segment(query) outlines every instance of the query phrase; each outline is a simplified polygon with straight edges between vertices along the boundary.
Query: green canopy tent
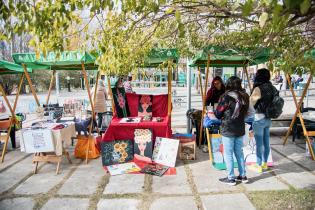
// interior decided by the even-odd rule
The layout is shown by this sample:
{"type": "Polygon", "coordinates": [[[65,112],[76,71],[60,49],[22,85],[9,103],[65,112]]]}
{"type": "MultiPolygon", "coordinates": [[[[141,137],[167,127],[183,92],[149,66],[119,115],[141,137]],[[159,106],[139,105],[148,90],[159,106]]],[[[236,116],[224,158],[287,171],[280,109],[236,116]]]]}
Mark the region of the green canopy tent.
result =
{"type": "Polygon", "coordinates": [[[179,54],[177,50],[177,49],[156,48],[155,48],[152,48],[146,56],[145,56],[143,65],[141,65],[141,67],[146,68],[152,68],[157,67],[162,64],[171,60],[172,62],[177,64],[179,60],[179,54]]]}
{"type": "Polygon", "coordinates": [[[167,76],[168,82],[168,116],[172,115],[171,114],[172,91],[172,64],[178,64],[179,58],[180,58],[178,50],[173,48],[168,49],[166,48],[152,48],[144,59],[144,64],[141,66],[144,68],[156,68],[164,64],[167,65],[168,71],[168,78],[167,76]]]}
{"type": "Polygon", "coordinates": [[[270,49],[266,48],[261,48],[253,49],[255,48],[232,49],[219,46],[214,46],[210,45],[202,50],[198,51],[191,62],[190,67],[206,67],[208,60],[208,55],[211,55],[210,67],[244,67],[244,65],[255,65],[269,61],[273,55],[270,49]]]}
{"type": "MultiPolygon", "coordinates": [[[[55,72],[58,70],[81,70],[83,74],[85,80],[85,84],[87,89],[88,95],[92,110],[92,117],[90,129],[90,136],[92,131],[92,124],[94,120],[95,115],[94,108],[95,95],[93,101],[91,94],[86,70],[97,70],[99,66],[95,65],[96,57],[91,54],[87,52],[75,51],[65,51],[60,53],[48,52],[45,57],[42,53],[38,58],[35,53],[16,53],[12,55],[13,59],[16,63],[20,64],[24,67],[24,71],[27,79],[32,91],[34,97],[36,101],[38,106],[40,106],[39,100],[33,87],[32,82],[26,70],[26,66],[29,66],[37,70],[54,70],[52,75],[48,93],[46,100],[46,104],[49,104],[49,99],[53,85],[54,81],[55,72]]],[[[86,155],[86,164],[88,160],[88,156],[90,148],[90,140],[95,140],[92,138],[88,138],[88,143],[86,155]]],[[[35,174],[37,170],[38,162],[44,160],[39,160],[41,156],[37,155],[36,160],[35,174]]],[[[58,162],[56,174],[57,173],[58,175],[61,158],[59,158],[57,162],[58,162]]],[[[97,86],[99,77],[99,73],[98,71],[96,85],[95,89],[97,90],[97,86]]],[[[69,157],[68,153],[65,154],[69,157]]]]}
{"type": "MultiPolygon", "coordinates": [[[[55,71],[60,70],[82,70],[85,77],[85,70],[97,70],[98,66],[95,63],[96,58],[88,52],[72,51],[63,51],[65,52],[58,53],[52,52],[48,52],[46,56],[42,54],[37,58],[35,53],[16,53],[11,55],[15,63],[27,66],[35,70],[54,70],[52,77],[48,94],[46,101],[46,104],[48,104],[53,82],[55,71]]],[[[36,101],[39,107],[40,104],[38,99],[33,88],[31,88],[36,101]]],[[[30,83],[29,77],[26,74],[26,76],[30,83]]]]}
{"type": "MultiPolygon", "coordinates": [[[[250,90],[251,88],[250,81],[246,66],[255,65],[266,62],[270,59],[271,55],[270,50],[266,48],[261,48],[253,49],[255,48],[239,49],[232,49],[221,46],[210,45],[196,53],[191,62],[190,67],[198,67],[198,75],[201,92],[203,105],[202,112],[202,117],[201,122],[203,121],[203,117],[205,114],[206,96],[208,84],[209,70],[210,67],[243,67],[243,71],[245,72],[250,90]],[[206,67],[206,79],[204,89],[202,83],[200,67],[206,67]]],[[[202,122],[200,127],[199,144],[200,145],[202,140],[203,132],[203,128],[202,122]]],[[[208,143],[209,157],[212,161],[212,156],[210,146],[208,143]]],[[[209,131],[207,129],[207,139],[211,138],[210,137],[209,131]]]]}
{"type": "MultiPolygon", "coordinates": [[[[24,70],[22,66],[4,60],[0,60],[0,75],[17,74],[21,74],[21,77],[19,83],[18,90],[16,94],[16,96],[13,107],[11,105],[7,97],[4,89],[2,85],[0,83],[0,91],[6,103],[8,108],[10,109],[11,117],[9,120],[9,123],[1,123],[7,125],[5,129],[8,131],[6,135],[1,136],[1,140],[4,140],[5,143],[2,150],[1,161],[2,162],[4,161],[7,145],[9,139],[12,126],[16,121],[15,112],[20,92],[24,79],[24,70]]],[[[33,71],[29,68],[25,70],[29,73],[33,71]]]]}

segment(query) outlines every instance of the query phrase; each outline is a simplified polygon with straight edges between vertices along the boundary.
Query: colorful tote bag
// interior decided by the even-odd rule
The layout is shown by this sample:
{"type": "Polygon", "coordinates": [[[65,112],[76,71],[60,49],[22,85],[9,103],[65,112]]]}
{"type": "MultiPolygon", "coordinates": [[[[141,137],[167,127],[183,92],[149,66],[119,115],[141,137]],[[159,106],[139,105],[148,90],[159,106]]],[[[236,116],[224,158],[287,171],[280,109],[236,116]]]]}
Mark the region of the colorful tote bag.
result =
{"type": "Polygon", "coordinates": [[[101,145],[102,165],[105,166],[116,164],[125,163],[131,161],[133,158],[134,151],[133,148],[133,142],[130,140],[117,140],[113,141],[107,142],[102,142],[101,145]]]}
{"type": "Polygon", "coordinates": [[[114,101],[116,114],[118,118],[122,118],[130,116],[129,115],[128,105],[127,103],[126,96],[124,88],[112,88],[112,92],[114,101]]]}

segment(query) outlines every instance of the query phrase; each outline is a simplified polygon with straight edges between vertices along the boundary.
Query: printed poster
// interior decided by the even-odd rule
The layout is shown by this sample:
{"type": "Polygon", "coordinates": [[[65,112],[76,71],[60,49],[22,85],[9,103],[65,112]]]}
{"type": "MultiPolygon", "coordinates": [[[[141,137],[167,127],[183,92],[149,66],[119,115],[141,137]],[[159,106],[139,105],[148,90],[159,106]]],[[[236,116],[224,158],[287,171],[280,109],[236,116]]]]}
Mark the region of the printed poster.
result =
{"type": "Polygon", "coordinates": [[[130,163],[126,163],[120,164],[107,166],[107,169],[112,176],[117,175],[130,173],[135,172],[137,172],[141,170],[134,162],[128,162],[130,163]]]}
{"type": "Polygon", "coordinates": [[[171,167],[175,167],[178,150],[179,144],[179,140],[166,138],[157,137],[155,143],[154,149],[153,156],[152,158],[155,163],[158,163],[162,165],[171,167]]]}

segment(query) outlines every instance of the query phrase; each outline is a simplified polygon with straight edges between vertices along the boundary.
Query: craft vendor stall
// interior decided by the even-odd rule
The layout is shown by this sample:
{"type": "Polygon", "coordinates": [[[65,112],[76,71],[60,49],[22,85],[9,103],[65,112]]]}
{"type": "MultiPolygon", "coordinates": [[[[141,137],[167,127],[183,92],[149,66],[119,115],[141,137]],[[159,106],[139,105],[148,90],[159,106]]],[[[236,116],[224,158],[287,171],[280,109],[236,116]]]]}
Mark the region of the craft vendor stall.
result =
{"type": "Polygon", "coordinates": [[[114,112],[114,117],[107,130],[103,136],[102,141],[109,141],[123,139],[129,139],[133,141],[134,137],[133,133],[135,128],[143,128],[152,129],[154,140],[156,136],[163,137],[169,137],[172,135],[171,126],[171,111],[172,107],[171,103],[172,99],[171,89],[172,89],[171,83],[172,79],[172,68],[173,62],[177,64],[179,57],[176,49],[152,49],[144,60],[143,68],[155,68],[161,65],[167,65],[168,73],[168,95],[142,95],[125,93],[123,88],[112,88],[109,90],[112,100],[112,104],[114,112]],[[141,118],[139,122],[126,122],[122,123],[122,118],[137,118],[137,117],[141,118]]]}
{"type": "MultiPolygon", "coordinates": [[[[256,65],[260,63],[265,63],[270,59],[271,55],[270,50],[265,48],[253,49],[248,49],[236,50],[223,47],[219,46],[208,46],[202,50],[197,53],[194,57],[190,66],[198,68],[198,80],[200,87],[202,99],[202,112],[200,125],[197,125],[200,129],[197,137],[199,141],[199,145],[202,145],[203,130],[205,127],[209,156],[210,160],[216,168],[221,169],[225,169],[225,165],[223,157],[223,148],[220,131],[220,123],[215,120],[211,121],[207,116],[204,123],[204,118],[207,112],[206,107],[206,96],[208,89],[208,85],[209,77],[212,74],[208,71],[210,67],[234,67],[235,69],[238,67],[242,67],[247,79],[250,91],[252,90],[252,86],[247,70],[247,66],[252,65],[256,65]],[[203,86],[201,75],[201,68],[205,68],[205,85],[203,86]],[[205,122],[208,126],[204,127],[205,122]]],[[[253,143],[253,137],[250,142],[248,143],[253,143]]],[[[245,80],[245,77],[242,78],[245,80]]]]}
{"type": "MultiPolygon", "coordinates": [[[[0,120],[0,128],[3,132],[3,130],[8,134],[4,135],[1,135],[0,141],[4,140],[4,145],[2,150],[1,161],[2,163],[4,160],[6,151],[9,138],[11,137],[12,146],[15,147],[15,135],[13,135],[15,131],[15,127],[18,122],[16,116],[15,111],[16,109],[19,96],[22,86],[24,80],[24,69],[19,65],[6,61],[1,60],[0,63],[0,75],[9,75],[7,74],[21,75],[13,107],[11,105],[1,84],[0,85],[0,91],[5,102],[10,111],[9,118],[5,117],[0,120]]],[[[26,73],[31,73],[32,71],[30,68],[25,69],[26,73]]]]}
{"type": "MultiPolygon", "coordinates": [[[[86,70],[96,70],[99,68],[95,64],[96,58],[92,55],[86,52],[72,51],[61,52],[58,56],[56,53],[52,52],[47,53],[47,55],[41,55],[38,59],[34,53],[17,53],[12,55],[15,62],[24,66],[24,71],[34,97],[39,108],[40,104],[36,93],[32,85],[32,82],[27,72],[26,71],[26,67],[30,67],[37,70],[51,70],[53,71],[45,105],[48,106],[51,92],[52,88],[53,88],[55,72],[58,70],[81,70],[83,74],[85,80],[85,84],[88,94],[90,105],[91,103],[92,113],[90,123],[89,137],[84,139],[87,144],[85,154],[86,164],[89,156],[90,149],[94,147],[94,138],[91,136],[94,119],[95,115],[94,110],[93,101],[90,90],[87,74],[86,70]]],[[[49,158],[44,155],[40,153],[35,153],[33,161],[36,162],[35,173],[39,161],[50,161],[50,159],[54,159],[57,155],[49,158]]],[[[95,88],[97,89],[99,74],[98,74],[95,88]]],[[[58,165],[59,165],[60,161],[59,160],[58,165]]]]}
{"type": "Polygon", "coordinates": [[[124,88],[114,87],[109,90],[112,100],[112,104],[114,112],[114,116],[109,126],[98,145],[102,152],[102,162],[104,167],[113,175],[124,173],[147,173],[160,176],[164,174],[176,174],[175,164],[179,142],[179,140],[171,139],[172,135],[171,124],[171,112],[172,108],[171,103],[172,99],[171,90],[172,70],[173,62],[177,63],[178,59],[177,50],[161,49],[154,49],[149,54],[144,63],[144,68],[148,67],[155,68],[161,65],[167,65],[168,73],[168,94],[152,95],[154,94],[147,94],[125,93],[124,88]]]}

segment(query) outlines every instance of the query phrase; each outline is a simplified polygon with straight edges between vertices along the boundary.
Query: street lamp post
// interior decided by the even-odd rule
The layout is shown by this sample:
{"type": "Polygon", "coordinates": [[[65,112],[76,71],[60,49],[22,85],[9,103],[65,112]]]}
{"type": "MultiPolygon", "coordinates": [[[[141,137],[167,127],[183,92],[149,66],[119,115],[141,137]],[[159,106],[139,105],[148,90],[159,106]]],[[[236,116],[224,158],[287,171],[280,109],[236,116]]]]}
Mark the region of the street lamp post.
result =
{"type": "Polygon", "coordinates": [[[70,76],[67,76],[66,78],[67,82],[68,92],[71,92],[70,85],[70,76]]]}

